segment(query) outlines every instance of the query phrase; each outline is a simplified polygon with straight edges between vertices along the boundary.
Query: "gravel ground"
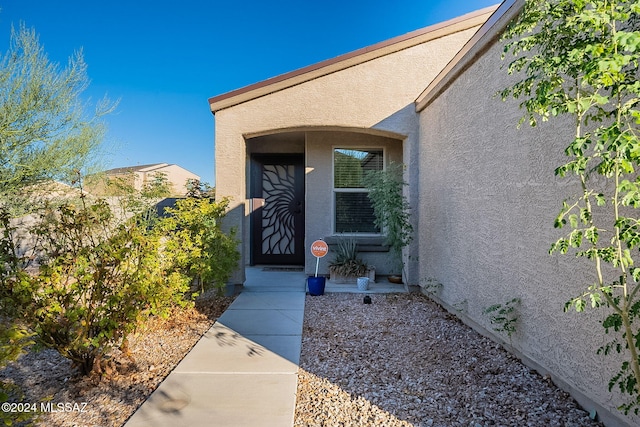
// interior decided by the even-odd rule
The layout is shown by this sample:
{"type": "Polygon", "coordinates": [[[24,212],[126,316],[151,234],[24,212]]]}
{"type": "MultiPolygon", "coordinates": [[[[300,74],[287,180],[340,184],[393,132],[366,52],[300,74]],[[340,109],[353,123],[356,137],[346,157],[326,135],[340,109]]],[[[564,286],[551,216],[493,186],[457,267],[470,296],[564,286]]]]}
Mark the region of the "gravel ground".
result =
{"type": "MultiPolygon", "coordinates": [[[[421,294],[372,295],[372,305],[362,305],[362,295],[328,294],[323,296],[307,297],[295,419],[295,426],[519,426],[597,426],[569,395],[558,389],[548,380],[531,371],[493,342],[476,333],[421,294]]],[[[101,380],[76,377],[67,361],[51,350],[29,353],[0,372],[0,378],[8,379],[21,386],[26,395],[22,402],[41,402],[44,398],[53,403],[87,403],[80,411],[43,413],[36,425],[57,427],[66,426],[121,426],[210,327],[233,299],[209,298],[199,302],[199,310],[190,310],[176,314],[170,321],[155,321],[131,339],[130,345],[135,361],[122,357],[116,350],[111,356],[111,369],[101,380]]]]}
{"type": "Polygon", "coordinates": [[[129,345],[134,360],[124,357],[117,349],[110,355],[108,369],[103,378],[82,378],[72,371],[69,362],[53,350],[27,353],[0,372],[0,378],[20,386],[25,395],[19,402],[35,404],[38,409],[42,403],[51,402],[55,410],[60,403],[71,411],[48,411],[40,415],[34,425],[50,427],[102,427],[121,426],[157,387],[213,324],[234,299],[229,297],[206,296],[197,300],[197,308],[176,311],[169,320],[153,319],[143,330],[131,337],[129,345]]]}
{"type": "Polygon", "coordinates": [[[362,295],[344,294],[326,294],[322,296],[307,297],[306,304],[295,419],[295,426],[462,426],[466,427],[501,426],[597,426],[569,395],[554,386],[552,382],[526,367],[498,345],[475,332],[421,294],[404,294],[372,295],[372,305],[364,305],[362,295]]]}

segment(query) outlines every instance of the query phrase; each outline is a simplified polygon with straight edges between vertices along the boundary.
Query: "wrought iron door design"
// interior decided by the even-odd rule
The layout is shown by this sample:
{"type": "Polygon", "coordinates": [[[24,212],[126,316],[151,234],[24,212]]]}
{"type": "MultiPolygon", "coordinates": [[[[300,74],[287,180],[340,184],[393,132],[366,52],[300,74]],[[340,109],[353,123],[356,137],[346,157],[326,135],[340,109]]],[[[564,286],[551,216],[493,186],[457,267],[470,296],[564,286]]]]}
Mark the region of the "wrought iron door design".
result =
{"type": "Polygon", "coordinates": [[[301,157],[289,155],[282,156],[255,155],[252,176],[252,192],[255,200],[260,200],[261,203],[254,204],[252,224],[252,264],[300,264],[304,262],[304,211],[303,207],[304,193],[304,171],[301,157]]]}

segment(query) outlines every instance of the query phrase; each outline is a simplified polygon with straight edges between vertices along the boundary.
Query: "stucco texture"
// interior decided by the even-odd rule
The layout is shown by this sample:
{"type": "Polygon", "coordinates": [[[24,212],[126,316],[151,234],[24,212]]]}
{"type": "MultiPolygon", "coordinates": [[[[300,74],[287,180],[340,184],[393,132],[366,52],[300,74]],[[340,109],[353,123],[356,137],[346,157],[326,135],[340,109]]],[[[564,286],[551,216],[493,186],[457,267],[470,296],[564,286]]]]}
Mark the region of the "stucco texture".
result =
{"type": "Polygon", "coordinates": [[[513,346],[513,350],[543,373],[551,373],[553,379],[579,398],[587,408],[609,413],[609,425],[625,424],[638,425],[638,419],[625,418],[616,408],[622,402],[617,394],[608,392],[608,381],[617,371],[620,362],[612,356],[597,356],[596,349],[605,343],[604,330],[599,323],[605,314],[601,311],[563,313],[564,302],[582,293],[583,285],[594,281],[593,266],[570,255],[548,255],[550,245],[565,232],[552,226],[564,200],[581,191],[575,179],[554,177],[554,169],[565,162],[563,150],[573,136],[571,123],[560,120],[543,123],[534,129],[524,125],[518,131],[517,124],[522,112],[515,101],[503,102],[494,94],[514,80],[501,67],[502,46],[496,41],[439,96],[420,112],[419,243],[419,277],[426,283],[440,283],[435,296],[451,310],[484,333],[513,346]],[[504,333],[495,332],[484,310],[494,304],[504,304],[513,298],[520,298],[516,331],[510,341],[504,333]]]}
{"type": "MultiPolygon", "coordinates": [[[[333,148],[384,148],[385,162],[393,162],[397,163],[402,161],[402,142],[391,138],[345,132],[309,132],[307,136],[306,163],[307,167],[306,180],[306,192],[308,196],[306,203],[306,226],[305,235],[309,243],[333,235],[333,218],[331,214],[333,207],[333,175],[332,166],[333,148]]],[[[377,274],[390,274],[388,258],[388,252],[360,253],[361,258],[370,265],[375,266],[377,274]]],[[[328,265],[334,258],[334,254],[330,253],[320,260],[319,270],[320,274],[329,274],[328,265]]],[[[306,251],[306,272],[311,275],[315,270],[316,259],[311,255],[310,251],[306,251]]]]}
{"type": "MultiPolygon", "coordinates": [[[[344,69],[216,112],[215,156],[216,166],[216,197],[230,197],[232,209],[225,219],[225,226],[238,228],[243,241],[240,246],[243,256],[240,266],[244,266],[248,260],[242,247],[247,245],[248,212],[247,199],[247,169],[248,159],[247,140],[258,136],[294,131],[335,130],[386,136],[402,140],[403,161],[409,165],[409,174],[417,175],[415,160],[417,156],[417,116],[413,103],[416,97],[473,34],[478,27],[474,27],[344,69]]],[[[233,282],[240,283],[244,281],[244,269],[240,268],[232,278],[233,282]]],[[[306,235],[329,235],[333,231],[329,227],[306,235]]],[[[313,185],[314,175],[308,175],[306,184],[313,185]]],[[[410,202],[414,201],[417,194],[410,195],[410,202]]],[[[317,196],[308,192],[307,199],[317,196]]],[[[325,206],[327,216],[329,216],[329,206],[325,206]]],[[[306,215],[311,214],[307,203],[306,215]]],[[[267,152],[264,146],[260,150],[267,152]]]]}

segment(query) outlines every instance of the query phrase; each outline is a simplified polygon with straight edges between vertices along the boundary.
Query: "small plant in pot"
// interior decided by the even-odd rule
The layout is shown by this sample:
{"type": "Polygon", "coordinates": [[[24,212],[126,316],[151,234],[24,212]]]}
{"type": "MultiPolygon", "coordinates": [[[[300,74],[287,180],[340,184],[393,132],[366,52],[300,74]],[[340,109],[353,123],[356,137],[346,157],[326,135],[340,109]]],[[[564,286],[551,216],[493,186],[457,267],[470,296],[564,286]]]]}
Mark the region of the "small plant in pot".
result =
{"type": "Polygon", "coordinates": [[[357,257],[357,242],[352,238],[343,238],[338,241],[335,251],[335,258],[329,265],[329,269],[331,276],[331,280],[338,283],[344,283],[355,282],[358,277],[370,277],[373,268],[361,259],[357,257]]]}
{"type": "Polygon", "coordinates": [[[410,205],[403,193],[403,187],[407,185],[403,178],[403,164],[391,163],[384,171],[368,171],[364,178],[364,184],[369,190],[368,196],[371,202],[374,211],[375,223],[385,234],[385,244],[389,245],[392,265],[392,272],[396,273],[389,276],[389,280],[393,282],[402,283],[402,278],[404,271],[404,264],[401,250],[412,241],[413,228],[410,222],[410,205]]]}

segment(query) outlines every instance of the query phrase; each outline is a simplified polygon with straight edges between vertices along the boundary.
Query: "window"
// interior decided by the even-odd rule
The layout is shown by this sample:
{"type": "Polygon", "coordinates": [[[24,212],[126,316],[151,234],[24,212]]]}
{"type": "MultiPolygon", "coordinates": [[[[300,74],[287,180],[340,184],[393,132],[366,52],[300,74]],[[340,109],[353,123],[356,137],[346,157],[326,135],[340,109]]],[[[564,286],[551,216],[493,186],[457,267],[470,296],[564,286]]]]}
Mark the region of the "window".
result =
{"type": "Polygon", "coordinates": [[[374,224],[375,217],[368,195],[368,190],[363,186],[363,177],[367,170],[383,170],[383,149],[372,150],[362,149],[346,149],[336,148],[333,153],[334,169],[334,181],[335,233],[367,233],[376,234],[381,232],[374,224]]]}

